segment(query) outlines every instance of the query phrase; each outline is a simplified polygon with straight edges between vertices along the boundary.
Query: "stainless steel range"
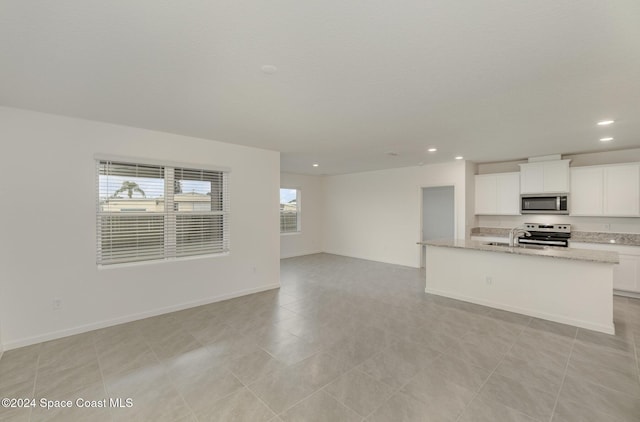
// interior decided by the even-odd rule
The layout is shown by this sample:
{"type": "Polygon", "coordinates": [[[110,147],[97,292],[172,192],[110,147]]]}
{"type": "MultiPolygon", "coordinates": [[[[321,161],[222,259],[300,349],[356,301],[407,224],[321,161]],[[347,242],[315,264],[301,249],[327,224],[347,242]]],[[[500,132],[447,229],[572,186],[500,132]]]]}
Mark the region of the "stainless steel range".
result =
{"type": "Polygon", "coordinates": [[[521,235],[518,239],[518,243],[523,244],[534,244],[550,246],[564,247],[568,247],[569,241],[571,237],[571,224],[553,224],[549,225],[533,223],[524,223],[524,229],[526,230],[532,235],[530,236],[521,235]]]}

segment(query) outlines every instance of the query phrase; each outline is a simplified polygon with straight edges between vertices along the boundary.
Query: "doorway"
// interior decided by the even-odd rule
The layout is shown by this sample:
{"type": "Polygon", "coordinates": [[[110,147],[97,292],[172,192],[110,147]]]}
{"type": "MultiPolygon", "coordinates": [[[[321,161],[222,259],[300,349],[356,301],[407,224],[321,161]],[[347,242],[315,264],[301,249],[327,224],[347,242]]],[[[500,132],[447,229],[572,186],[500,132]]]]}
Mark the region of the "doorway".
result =
{"type": "MultiPolygon", "coordinates": [[[[421,188],[422,194],[422,207],[421,228],[422,226],[421,240],[450,239],[455,238],[455,214],[454,191],[454,186],[436,186],[434,187],[425,187],[421,188]]],[[[426,246],[422,246],[421,255],[421,267],[424,268],[426,264],[425,259],[426,246]]]]}

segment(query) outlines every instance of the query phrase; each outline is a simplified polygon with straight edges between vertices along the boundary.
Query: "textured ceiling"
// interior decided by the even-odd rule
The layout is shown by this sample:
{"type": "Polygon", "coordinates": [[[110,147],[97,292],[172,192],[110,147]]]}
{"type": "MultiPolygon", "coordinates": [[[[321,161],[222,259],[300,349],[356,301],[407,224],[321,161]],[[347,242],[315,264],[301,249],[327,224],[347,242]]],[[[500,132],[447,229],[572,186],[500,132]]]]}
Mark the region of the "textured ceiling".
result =
{"type": "Polygon", "coordinates": [[[457,154],[478,162],[518,159],[538,155],[640,147],[640,0],[482,0],[337,1],[251,0],[222,1],[200,0],[142,0],[120,1],[86,0],[0,0],[0,104],[282,151],[282,171],[313,174],[332,174],[449,161],[457,154]],[[608,128],[596,127],[596,121],[604,118],[615,118],[616,124],[608,128]],[[279,70],[272,75],[260,72],[263,64],[275,65],[279,70]],[[616,139],[607,145],[597,140],[607,134],[616,139]],[[425,152],[430,145],[439,148],[435,155],[425,152]]]}

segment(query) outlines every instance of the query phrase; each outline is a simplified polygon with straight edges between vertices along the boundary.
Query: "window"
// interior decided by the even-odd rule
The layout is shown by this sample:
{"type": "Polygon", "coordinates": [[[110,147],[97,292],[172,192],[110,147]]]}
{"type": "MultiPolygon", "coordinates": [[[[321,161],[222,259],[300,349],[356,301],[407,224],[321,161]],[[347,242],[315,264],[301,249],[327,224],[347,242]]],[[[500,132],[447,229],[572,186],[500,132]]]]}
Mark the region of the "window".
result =
{"type": "Polygon", "coordinates": [[[97,160],[97,264],[104,265],[131,262],[170,259],[189,256],[225,253],[229,251],[229,219],[228,172],[159,165],[140,164],[102,160],[97,160]]]}
{"type": "Polygon", "coordinates": [[[296,189],[290,189],[280,188],[280,232],[283,233],[300,232],[300,191],[296,189]]]}

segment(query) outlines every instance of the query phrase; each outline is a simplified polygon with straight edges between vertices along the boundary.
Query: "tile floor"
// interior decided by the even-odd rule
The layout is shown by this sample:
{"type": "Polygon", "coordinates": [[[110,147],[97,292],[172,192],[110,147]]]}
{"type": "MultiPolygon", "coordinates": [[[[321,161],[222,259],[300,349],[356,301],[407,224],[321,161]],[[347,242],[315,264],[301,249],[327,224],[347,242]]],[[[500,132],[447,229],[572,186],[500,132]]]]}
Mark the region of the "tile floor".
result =
{"type": "Polygon", "coordinates": [[[615,297],[616,337],[424,294],[424,274],[415,269],[324,254],[282,260],[282,288],[10,351],[0,359],[0,396],[57,400],[133,398],[132,408],[0,409],[0,421],[260,421],[379,421],[390,422],[413,421],[556,421],[640,421],[640,384],[638,374],[638,350],[640,346],[640,301],[615,297]]]}

